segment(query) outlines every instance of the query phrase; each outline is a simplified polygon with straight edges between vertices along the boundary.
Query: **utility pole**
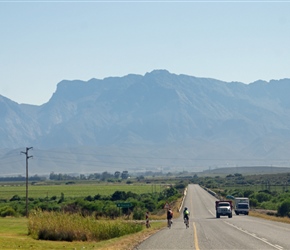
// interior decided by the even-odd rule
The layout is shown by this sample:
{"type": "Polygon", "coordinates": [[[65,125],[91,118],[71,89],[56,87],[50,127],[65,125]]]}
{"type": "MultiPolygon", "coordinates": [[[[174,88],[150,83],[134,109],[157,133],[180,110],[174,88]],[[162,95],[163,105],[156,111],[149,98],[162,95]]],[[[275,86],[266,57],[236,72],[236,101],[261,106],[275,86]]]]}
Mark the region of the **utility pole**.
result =
{"type": "Polygon", "coordinates": [[[26,151],[24,153],[22,150],[21,154],[22,153],[26,155],[26,217],[28,217],[28,159],[34,156],[29,156],[28,153],[29,150],[34,148],[32,147],[26,147],[26,151]]]}

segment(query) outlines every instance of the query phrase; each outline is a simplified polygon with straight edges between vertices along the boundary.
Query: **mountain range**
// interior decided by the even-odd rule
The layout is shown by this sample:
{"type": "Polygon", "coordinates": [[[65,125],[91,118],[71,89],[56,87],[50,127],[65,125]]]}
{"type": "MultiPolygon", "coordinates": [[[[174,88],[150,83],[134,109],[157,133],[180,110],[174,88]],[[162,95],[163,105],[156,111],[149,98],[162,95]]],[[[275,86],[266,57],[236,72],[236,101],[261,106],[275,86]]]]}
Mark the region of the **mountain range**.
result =
{"type": "Polygon", "coordinates": [[[144,75],[129,74],[123,77],[111,77],[86,81],[76,80],[71,81],[63,80],[57,84],[57,89],[48,102],[42,105],[19,104],[5,97],[0,95],[0,163],[2,175],[24,174],[25,170],[25,147],[34,147],[28,152],[32,157],[28,159],[30,174],[40,174],[53,172],[70,173],[87,173],[105,171],[111,172],[127,170],[131,172],[146,171],[201,171],[205,169],[238,166],[270,166],[289,167],[290,125],[290,79],[272,80],[268,82],[259,80],[249,84],[238,82],[226,82],[209,78],[202,78],[186,75],[177,75],[164,70],[155,70],[144,75]]]}

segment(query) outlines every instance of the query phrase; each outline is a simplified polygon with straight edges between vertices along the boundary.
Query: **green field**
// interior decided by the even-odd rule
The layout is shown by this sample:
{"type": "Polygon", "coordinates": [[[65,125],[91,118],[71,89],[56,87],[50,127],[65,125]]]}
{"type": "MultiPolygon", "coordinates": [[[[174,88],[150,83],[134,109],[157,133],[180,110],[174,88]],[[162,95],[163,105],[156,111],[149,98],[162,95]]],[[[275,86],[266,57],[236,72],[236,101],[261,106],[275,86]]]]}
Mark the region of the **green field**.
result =
{"type": "MultiPolygon", "coordinates": [[[[156,192],[159,192],[163,190],[164,186],[159,185],[143,184],[142,185],[134,184],[129,185],[127,184],[76,184],[68,185],[63,184],[59,185],[29,185],[28,187],[29,197],[34,198],[42,198],[55,196],[60,197],[62,192],[65,197],[77,198],[78,197],[94,196],[98,194],[103,195],[110,195],[117,191],[123,191],[127,192],[130,191],[137,194],[156,192]]],[[[11,199],[15,194],[21,197],[25,197],[26,193],[26,189],[25,182],[21,184],[10,184],[0,185],[0,199],[11,199]]]]}
{"type": "Polygon", "coordinates": [[[237,189],[242,190],[251,190],[255,192],[257,192],[261,190],[275,191],[279,193],[281,193],[285,192],[289,190],[289,185],[272,185],[261,184],[257,185],[242,185],[228,186],[224,186],[223,189],[229,190],[233,190],[237,189]]]}
{"type": "MultiPolygon", "coordinates": [[[[79,241],[73,242],[36,240],[28,235],[28,219],[24,217],[13,218],[15,217],[6,217],[4,218],[0,218],[0,249],[104,249],[108,250],[117,249],[128,249],[128,242],[131,244],[139,242],[139,239],[131,239],[131,237],[141,237],[140,234],[146,233],[147,230],[134,234],[99,242],[91,241],[85,242],[79,241]]],[[[111,183],[107,184],[93,183],[76,183],[68,185],[64,183],[55,183],[41,183],[41,185],[33,185],[29,184],[29,197],[34,198],[51,197],[53,196],[60,197],[62,192],[66,198],[75,198],[80,197],[93,196],[98,194],[106,196],[112,195],[116,191],[130,191],[137,194],[159,192],[163,190],[166,185],[138,184],[117,184],[111,183]]],[[[11,199],[15,194],[21,197],[25,197],[26,191],[26,187],[25,183],[17,183],[1,183],[0,188],[0,199],[11,199]]],[[[162,226],[159,221],[158,228],[164,227],[162,226]]],[[[152,230],[155,228],[152,223],[152,230]]]]}

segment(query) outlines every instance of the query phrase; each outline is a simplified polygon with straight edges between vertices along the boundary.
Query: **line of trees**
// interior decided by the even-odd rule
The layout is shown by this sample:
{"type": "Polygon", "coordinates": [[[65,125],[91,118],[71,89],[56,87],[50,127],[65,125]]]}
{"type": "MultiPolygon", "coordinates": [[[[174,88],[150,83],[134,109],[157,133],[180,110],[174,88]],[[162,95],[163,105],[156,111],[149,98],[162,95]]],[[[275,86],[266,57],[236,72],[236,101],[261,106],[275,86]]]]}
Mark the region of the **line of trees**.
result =
{"type": "Polygon", "coordinates": [[[95,173],[87,175],[81,174],[77,176],[75,175],[63,174],[61,173],[57,174],[53,172],[50,173],[49,178],[51,180],[99,180],[104,181],[110,179],[128,179],[130,176],[128,171],[121,171],[123,172],[117,171],[113,174],[110,173],[106,171],[102,173],[95,173]]]}
{"type": "MultiPolygon", "coordinates": [[[[130,176],[128,171],[117,171],[113,174],[110,173],[106,171],[102,173],[95,173],[87,175],[82,174],[78,175],[70,174],[57,173],[51,172],[48,178],[50,180],[58,181],[69,180],[99,180],[103,181],[111,179],[117,180],[120,179],[128,179],[130,176]]],[[[0,177],[0,182],[17,182],[26,181],[26,177],[21,175],[16,176],[0,177]]],[[[36,174],[36,175],[28,177],[28,181],[33,182],[38,182],[47,180],[47,177],[43,176],[40,176],[36,174]]]]}
{"type": "MultiPolygon", "coordinates": [[[[11,182],[26,181],[26,177],[19,175],[18,176],[12,177],[0,177],[0,182],[11,182]]],[[[33,181],[42,181],[46,179],[46,178],[41,176],[35,175],[33,176],[31,176],[27,179],[32,182],[33,181]]]]}
{"type": "MultiPolygon", "coordinates": [[[[106,196],[98,194],[88,196],[81,198],[72,198],[70,197],[66,198],[63,193],[58,198],[57,196],[41,198],[29,198],[29,211],[40,209],[43,211],[63,211],[73,213],[80,213],[83,215],[94,215],[96,218],[103,217],[115,218],[119,216],[127,215],[132,215],[135,220],[144,219],[145,212],[149,211],[152,213],[157,212],[162,209],[167,202],[173,202],[182,196],[184,185],[178,185],[169,187],[159,193],[153,193],[139,194],[129,191],[128,192],[122,191],[115,191],[112,195],[106,196]],[[129,203],[132,205],[128,208],[121,208],[117,207],[117,203],[129,203]]],[[[25,215],[25,197],[21,197],[15,194],[10,200],[0,200],[0,217],[10,216],[25,215]]]]}

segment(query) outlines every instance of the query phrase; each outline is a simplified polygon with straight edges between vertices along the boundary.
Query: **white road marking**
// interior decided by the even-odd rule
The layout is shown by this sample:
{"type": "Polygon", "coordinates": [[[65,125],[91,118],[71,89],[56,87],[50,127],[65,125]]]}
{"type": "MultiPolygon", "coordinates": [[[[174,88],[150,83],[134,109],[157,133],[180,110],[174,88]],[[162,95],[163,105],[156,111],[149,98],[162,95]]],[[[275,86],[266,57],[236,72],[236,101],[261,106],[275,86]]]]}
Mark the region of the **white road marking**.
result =
{"type": "Polygon", "coordinates": [[[215,215],[212,211],[208,209],[208,211],[209,211],[211,215],[215,216],[215,215]]]}
{"type": "Polygon", "coordinates": [[[267,239],[258,237],[258,236],[255,235],[257,234],[247,232],[247,231],[240,228],[236,226],[235,225],[230,223],[226,221],[223,222],[235,228],[240,231],[245,233],[263,242],[277,249],[281,250],[284,248],[278,245],[275,245],[267,241],[267,239]]]}

